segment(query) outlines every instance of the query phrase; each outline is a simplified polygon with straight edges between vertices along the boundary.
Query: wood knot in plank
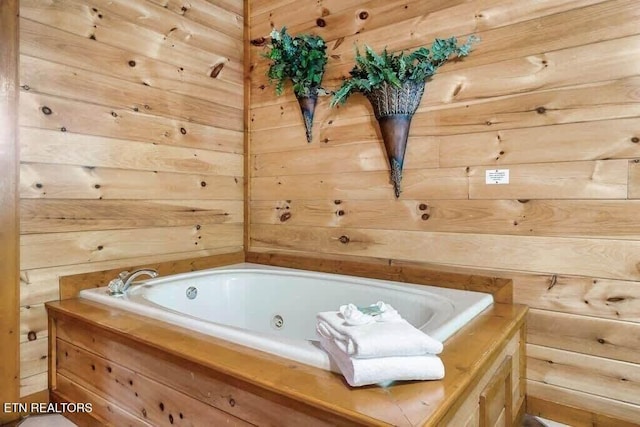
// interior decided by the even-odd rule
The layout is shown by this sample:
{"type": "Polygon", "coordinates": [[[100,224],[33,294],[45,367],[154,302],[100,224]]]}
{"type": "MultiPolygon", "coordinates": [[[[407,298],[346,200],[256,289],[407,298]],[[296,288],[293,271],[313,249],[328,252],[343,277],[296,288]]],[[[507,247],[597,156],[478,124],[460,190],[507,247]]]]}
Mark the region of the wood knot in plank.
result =
{"type": "Polygon", "coordinates": [[[217,78],[224,66],[224,63],[220,63],[220,64],[215,65],[212,69],[210,73],[210,77],[213,78],[217,78]]]}
{"type": "Polygon", "coordinates": [[[316,20],[316,24],[317,26],[322,28],[326,26],[326,22],[323,18],[319,18],[316,20]]]}
{"type": "Polygon", "coordinates": [[[456,85],[452,94],[453,99],[454,98],[459,94],[463,87],[463,84],[460,82],[459,81],[456,85]]]}
{"type": "Polygon", "coordinates": [[[366,20],[369,16],[368,12],[367,11],[363,11],[359,13],[358,17],[362,20],[366,20]]]}
{"type": "Polygon", "coordinates": [[[263,46],[266,44],[266,40],[264,37],[261,37],[251,40],[251,44],[254,46],[263,46]]]}
{"type": "Polygon", "coordinates": [[[348,244],[350,242],[350,238],[348,236],[344,235],[342,235],[341,237],[340,235],[339,241],[344,244],[348,244]]]}
{"type": "Polygon", "coordinates": [[[293,215],[289,212],[285,212],[281,215],[280,216],[280,220],[281,222],[285,222],[291,218],[292,216],[293,215]]]}

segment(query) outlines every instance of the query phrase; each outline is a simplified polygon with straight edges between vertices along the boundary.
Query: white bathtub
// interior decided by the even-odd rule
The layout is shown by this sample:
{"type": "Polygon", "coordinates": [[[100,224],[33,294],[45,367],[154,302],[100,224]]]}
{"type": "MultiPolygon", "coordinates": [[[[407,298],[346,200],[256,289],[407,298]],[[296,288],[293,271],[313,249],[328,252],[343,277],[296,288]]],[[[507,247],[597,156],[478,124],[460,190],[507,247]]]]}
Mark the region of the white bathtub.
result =
{"type": "Polygon", "coordinates": [[[324,369],[332,369],[328,356],[319,346],[315,331],[315,314],[321,311],[337,310],[340,305],[348,303],[364,306],[383,301],[392,305],[409,322],[434,338],[444,341],[493,302],[492,295],[483,293],[299,270],[244,263],[218,268],[152,279],[132,286],[124,297],[109,296],[105,287],[80,291],[81,297],[150,317],[243,345],[324,369]],[[188,289],[192,295],[195,287],[198,295],[192,299],[187,297],[188,289]]]}

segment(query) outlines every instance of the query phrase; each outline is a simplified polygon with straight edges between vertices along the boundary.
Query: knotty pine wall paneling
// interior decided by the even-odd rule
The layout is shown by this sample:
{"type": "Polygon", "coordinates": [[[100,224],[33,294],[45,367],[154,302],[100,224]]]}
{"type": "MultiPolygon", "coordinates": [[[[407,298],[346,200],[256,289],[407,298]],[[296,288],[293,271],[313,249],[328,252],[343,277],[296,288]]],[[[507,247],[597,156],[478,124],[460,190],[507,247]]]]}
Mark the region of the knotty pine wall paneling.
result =
{"type": "Polygon", "coordinates": [[[191,0],[187,3],[175,0],[20,0],[20,156],[21,283],[20,294],[21,396],[47,388],[47,323],[43,302],[58,298],[60,276],[238,252],[243,249],[244,183],[243,5],[241,0],[191,0]]]}
{"type": "Polygon", "coordinates": [[[324,258],[355,256],[435,264],[514,279],[514,301],[531,306],[527,343],[529,410],[574,425],[633,423],[640,419],[640,230],[637,218],[640,194],[640,8],[635,0],[546,0],[526,3],[501,0],[310,1],[250,0],[249,22],[251,45],[250,147],[250,251],[298,254],[324,258]],[[354,44],[398,50],[429,44],[435,37],[478,35],[482,40],[467,59],[446,63],[427,85],[425,95],[413,120],[400,199],[394,200],[383,145],[370,107],[363,96],[353,96],[346,105],[330,110],[328,96],[319,100],[315,116],[313,143],[306,144],[301,115],[291,91],[277,98],[265,75],[269,63],[261,57],[271,28],[286,25],[292,33],[311,32],[326,38],[329,58],[324,85],[335,90],[353,65],[354,44]],[[485,185],[485,170],[498,168],[510,170],[509,185],[485,185]]]}
{"type": "MultiPolygon", "coordinates": [[[[14,0],[0,1],[0,344],[0,402],[19,402],[19,350],[18,331],[19,313],[17,303],[19,288],[19,276],[18,271],[19,255],[18,170],[19,165],[18,148],[18,119],[17,115],[18,95],[18,56],[19,42],[18,1],[14,0]]],[[[18,414],[2,411],[0,415],[0,425],[16,419],[18,414]]]]}

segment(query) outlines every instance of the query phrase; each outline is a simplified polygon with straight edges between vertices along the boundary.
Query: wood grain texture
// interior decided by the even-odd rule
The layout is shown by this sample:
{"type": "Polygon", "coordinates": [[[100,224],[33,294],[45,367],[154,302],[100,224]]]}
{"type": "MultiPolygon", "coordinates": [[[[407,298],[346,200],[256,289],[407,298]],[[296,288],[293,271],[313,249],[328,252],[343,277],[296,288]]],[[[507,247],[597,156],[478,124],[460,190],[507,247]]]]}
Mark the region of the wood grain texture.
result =
{"type": "MultiPolygon", "coordinates": [[[[252,195],[252,200],[295,199],[327,199],[332,200],[355,199],[383,200],[388,199],[389,191],[393,191],[388,171],[365,171],[328,174],[315,174],[289,175],[269,177],[255,177],[251,179],[252,195]]],[[[417,198],[450,199],[468,199],[468,178],[466,168],[441,168],[439,169],[426,169],[408,170],[404,172],[402,181],[403,197],[413,199],[417,198]]]]}
{"type": "Polygon", "coordinates": [[[41,338],[46,338],[48,335],[46,315],[44,304],[36,304],[34,305],[25,305],[20,308],[20,340],[21,344],[35,341],[41,338]]]}
{"type": "Polygon", "coordinates": [[[48,376],[46,371],[44,371],[28,377],[20,378],[20,397],[28,396],[42,391],[47,389],[48,385],[48,376]]]}
{"type": "Polygon", "coordinates": [[[139,201],[121,200],[102,200],[24,199],[20,201],[21,230],[22,234],[50,233],[72,231],[148,228],[166,226],[199,225],[243,222],[242,201],[180,200],[139,201]]]}
{"type": "Polygon", "coordinates": [[[242,245],[242,224],[211,224],[174,227],[141,228],[132,230],[107,230],[23,235],[21,241],[21,250],[24,255],[21,260],[21,269],[27,269],[120,259],[180,252],[186,252],[190,250],[211,249],[242,245]]]}
{"type": "MultiPolygon", "coordinates": [[[[18,12],[18,0],[8,0],[0,2],[0,168],[1,172],[0,177],[0,341],[4,344],[0,345],[0,385],[0,402],[19,402],[18,380],[20,367],[18,326],[19,322],[18,302],[19,298],[18,276],[19,270],[19,226],[17,185],[19,161],[18,154],[18,117],[17,113],[18,103],[18,51],[19,47],[18,12]]],[[[19,414],[2,412],[0,414],[0,424],[18,418],[19,414]]]]}
{"type": "Polygon", "coordinates": [[[378,260],[367,258],[348,257],[339,260],[328,257],[311,257],[282,253],[271,253],[249,252],[245,255],[247,262],[339,274],[404,282],[491,293],[496,302],[508,304],[513,302],[512,297],[512,281],[485,275],[468,274],[458,272],[438,270],[431,266],[417,263],[413,264],[396,260],[378,260]]]}
{"type": "MultiPolygon", "coordinates": [[[[638,75],[638,65],[631,58],[638,53],[638,35],[631,35],[626,37],[548,51],[516,57],[493,63],[479,65],[474,62],[476,58],[473,54],[462,61],[444,66],[432,80],[421,103],[421,109],[457,102],[476,102],[492,97],[535,90],[557,88],[601,80],[604,74],[610,80],[638,75]],[[448,67],[461,64],[462,68],[452,70],[448,67]]],[[[272,97],[273,89],[266,78],[266,61],[259,59],[253,70],[252,92],[255,92],[254,106],[266,106],[295,101],[290,93],[281,97],[272,97]]],[[[329,87],[339,86],[342,76],[335,78],[328,77],[323,81],[329,87]]]]}
{"type": "MultiPolygon", "coordinates": [[[[379,142],[358,143],[333,146],[328,150],[328,145],[310,146],[306,149],[252,155],[252,167],[251,176],[256,177],[282,175],[294,175],[309,174],[335,171],[341,173],[347,172],[388,170],[388,162],[384,148],[379,142]]],[[[408,142],[405,169],[416,169],[433,168],[438,166],[438,145],[428,139],[411,138],[408,142]]]]}
{"type": "Polygon", "coordinates": [[[114,108],[28,91],[22,91],[20,98],[20,123],[23,128],[33,128],[59,131],[63,128],[72,133],[124,139],[183,147],[187,147],[233,153],[243,153],[242,146],[243,133],[182,120],[165,118],[129,109],[114,108]]]}
{"type": "Polygon", "coordinates": [[[65,97],[106,106],[146,112],[166,118],[190,121],[237,131],[242,130],[241,110],[211,101],[177,93],[168,92],[162,89],[126,81],[117,78],[47,61],[42,59],[21,55],[21,86],[26,87],[35,92],[61,97],[65,97]]]}
{"type": "MultiPolygon", "coordinates": [[[[59,298],[59,279],[63,276],[162,263],[186,268],[206,265],[209,258],[243,249],[244,128],[243,6],[239,0],[193,0],[187,4],[171,0],[97,1],[89,3],[72,0],[45,2],[26,0],[20,2],[20,84],[22,96],[19,109],[21,138],[20,197],[22,267],[20,297],[24,374],[21,379],[21,395],[46,389],[46,363],[36,358],[33,349],[45,333],[41,303],[59,298]]],[[[56,382],[55,372],[48,378],[56,382]]]]}
{"type": "MultiPolygon", "coordinates": [[[[47,370],[48,360],[48,340],[46,335],[41,339],[21,343],[20,347],[21,355],[21,377],[26,378],[40,373],[47,370]]],[[[46,326],[47,319],[45,311],[44,321],[46,326]]]]}
{"type": "Polygon", "coordinates": [[[179,15],[187,17],[193,21],[206,26],[210,28],[214,28],[238,40],[242,40],[243,36],[243,29],[244,17],[242,1],[236,0],[230,0],[227,5],[220,1],[213,2],[206,0],[191,0],[186,5],[183,1],[177,0],[148,0],[179,15]]]}
{"type": "Polygon", "coordinates": [[[57,376],[57,387],[52,393],[52,400],[56,402],[75,401],[73,402],[88,401],[92,403],[92,410],[91,414],[81,413],[80,412],[73,414],[71,420],[79,425],[96,426],[107,424],[110,419],[114,424],[141,427],[149,427],[154,425],[140,418],[133,416],[119,407],[111,402],[106,400],[99,395],[73,382],[63,375],[57,376]]]}
{"type": "Polygon", "coordinates": [[[249,19],[252,9],[251,0],[242,0],[245,19],[243,23],[244,75],[244,89],[243,93],[244,99],[243,124],[244,124],[243,143],[244,165],[244,175],[245,179],[243,188],[244,216],[243,244],[245,251],[249,247],[250,235],[250,211],[251,207],[250,202],[251,186],[250,175],[252,150],[251,149],[251,135],[250,131],[251,127],[250,117],[251,111],[251,98],[252,94],[251,87],[251,66],[250,55],[251,46],[249,42],[250,34],[249,25],[250,21],[249,19]]]}
{"type": "Polygon", "coordinates": [[[524,128],[435,137],[439,150],[439,165],[446,167],[473,165],[492,165],[496,167],[506,165],[528,163],[546,163],[581,160],[586,161],[638,157],[640,153],[640,144],[634,142],[635,135],[640,133],[640,121],[636,118],[615,120],[606,120],[583,123],[572,123],[528,128],[524,128]]]}
{"type": "Polygon", "coordinates": [[[448,341],[448,346],[442,354],[444,365],[461,367],[448,369],[444,385],[440,382],[409,382],[381,389],[376,387],[348,388],[341,377],[335,374],[213,338],[154,321],[144,317],[111,309],[76,299],[49,304],[48,308],[57,323],[58,337],[87,349],[91,349],[91,337],[101,335],[139,351],[151,352],[156,358],[162,354],[165,360],[175,361],[187,367],[199,365],[214,375],[223,374],[242,384],[249,384],[255,390],[263,389],[264,397],[278,396],[278,401],[334,425],[427,425],[436,425],[456,402],[457,397],[466,396],[479,377],[474,374],[487,372],[499,356],[504,354],[513,338],[519,339],[526,308],[519,306],[497,304],[481,314],[471,323],[448,341]],[[64,333],[73,334],[74,339],[63,338],[64,333]]]}
{"type": "Polygon", "coordinates": [[[333,84],[339,81],[341,76],[346,75],[352,66],[353,45],[368,44],[379,51],[386,46],[389,50],[413,49],[439,37],[457,36],[462,37],[471,33],[477,34],[483,41],[474,48],[477,54],[445,66],[446,70],[451,71],[473,66],[492,64],[523,56],[530,56],[638,34],[634,22],[639,16],[633,0],[617,1],[555,2],[549,1],[537,2],[524,5],[508,5],[500,0],[467,2],[429,14],[401,21],[370,31],[362,31],[357,34],[327,39],[330,46],[335,39],[334,48],[330,50],[331,60],[325,79],[333,84]],[[570,37],[566,36],[565,26],[567,21],[576,22],[575,31],[570,37]],[[616,27],[603,29],[602,22],[610,23],[616,27]],[[431,25],[423,25],[426,20],[431,25]]]}
{"type": "Polygon", "coordinates": [[[529,414],[534,415],[564,423],[578,427],[588,427],[592,426],[609,427],[633,427],[637,425],[634,421],[625,421],[621,419],[607,416],[597,412],[598,407],[593,411],[580,409],[575,406],[571,406],[547,400],[542,397],[527,396],[527,410],[529,414]]]}
{"type": "MultiPolygon", "coordinates": [[[[35,305],[62,298],[69,297],[60,286],[60,282],[65,283],[65,276],[85,275],[96,272],[109,271],[113,270],[116,276],[119,272],[135,266],[152,266],[157,269],[165,269],[164,264],[179,266],[183,264],[187,266],[174,271],[172,267],[166,270],[167,274],[172,271],[176,272],[191,271],[190,269],[207,268],[212,260],[221,259],[231,256],[231,262],[241,262],[243,257],[236,258],[238,251],[242,250],[242,246],[231,246],[212,249],[198,250],[185,252],[162,254],[122,259],[41,268],[21,271],[21,297],[20,302],[21,306],[35,305]]],[[[99,280],[89,277],[85,283],[80,278],[74,286],[99,286],[106,285],[113,275],[108,276],[99,276],[99,280]]],[[[70,296],[76,296],[77,292],[70,296]]]]}
{"type": "Polygon", "coordinates": [[[63,199],[124,199],[147,200],[165,199],[194,200],[202,199],[215,200],[240,200],[242,196],[243,177],[208,175],[196,175],[177,173],[167,173],[151,171],[141,171],[48,164],[22,163],[20,169],[20,196],[24,199],[40,198],[63,199]]]}
{"type": "Polygon", "coordinates": [[[143,264],[133,265],[128,265],[101,271],[94,271],[86,273],[71,273],[60,277],[60,300],[76,297],[81,290],[97,287],[106,286],[110,280],[115,277],[122,271],[126,269],[130,271],[136,270],[142,268],[151,268],[157,270],[159,275],[163,276],[200,270],[244,262],[244,252],[231,252],[221,254],[183,259],[179,259],[169,262],[165,261],[147,262],[143,264]]]}
{"type": "Polygon", "coordinates": [[[640,159],[636,159],[629,162],[629,182],[628,197],[631,199],[640,199],[640,159]]]}
{"type": "Polygon", "coordinates": [[[160,145],[156,143],[137,142],[120,139],[90,136],[66,132],[43,130],[32,128],[21,128],[20,134],[21,141],[20,150],[21,161],[25,163],[52,163],[58,165],[72,165],[90,167],[99,167],[132,170],[143,170],[161,172],[194,173],[218,176],[240,176],[244,173],[242,168],[243,158],[241,154],[227,153],[191,148],[160,145]]]}
{"type": "MultiPolygon", "coordinates": [[[[582,408],[570,419],[571,425],[580,426],[592,426],[595,420],[597,426],[612,426],[620,427],[637,425],[638,406],[605,397],[597,396],[582,392],[534,381],[527,380],[527,389],[531,397],[550,401],[567,407],[582,408]],[[590,421],[585,422],[585,418],[590,421]]],[[[544,413],[551,416],[555,419],[562,420],[564,417],[556,417],[552,411],[544,413]]]]}
{"type": "Polygon", "coordinates": [[[509,185],[486,185],[486,171],[493,168],[482,167],[471,168],[469,172],[469,199],[574,199],[621,199],[625,198],[628,185],[628,160],[603,160],[591,162],[574,162],[513,165],[509,167],[509,185]]]}
{"type": "Polygon", "coordinates": [[[26,19],[21,19],[21,52],[26,55],[64,64],[69,66],[110,76],[131,82],[207,100],[217,99],[221,104],[240,109],[242,108],[241,85],[211,77],[204,73],[195,73],[189,69],[182,69],[162,61],[124,51],[116,47],[74,34],[26,19]],[[91,51],[93,61],[84,61],[83,52],[91,51]]]}
{"type": "Polygon", "coordinates": [[[99,395],[108,397],[114,405],[129,413],[144,419],[153,425],[162,425],[175,417],[176,421],[184,418],[195,423],[207,421],[213,425],[247,426],[251,425],[240,420],[225,412],[212,407],[198,400],[170,388],[154,379],[139,374],[129,368],[97,356],[59,338],[56,345],[58,354],[57,375],[66,377],[70,381],[99,395]],[[109,373],[105,380],[103,372],[109,373]]]}
{"type": "Polygon", "coordinates": [[[167,8],[148,1],[144,2],[134,2],[123,0],[94,0],[94,4],[98,11],[98,18],[101,23],[106,17],[112,16],[119,20],[133,23],[142,29],[155,32],[164,35],[164,40],[171,42],[171,48],[175,50],[178,44],[183,44],[194,56],[198,55],[200,50],[204,53],[215,54],[234,60],[242,61],[242,36],[239,32],[229,36],[214,26],[203,25],[187,17],[170,12],[167,8]]]}
{"type": "Polygon", "coordinates": [[[301,200],[297,199],[279,200],[254,200],[251,204],[251,222],[255,224],[284,224],[289,225],[404,230],[453,232],[460,233],[568,237],[592,237],[631,240],[640,239],[640,228],[636,213],[640,206],[635,201],[607,200],[533,200],[527,199],[513,200],[507,199],[485,200],[439,200],[425,197],[424,199],[376,200],[341,199],[337,200],[301,200]]]}
{"type": "MultiPolygon", "coordinates": [[[[576,0],[510,2],[503,0],[439,1],[412,1],[310,2],[294,12],[289,1],[252,0],[249,24],[251,30],[250,169],[249,254],[317,257],[324,262],[346,258],[405,261],[513,279],[515,301],[533,306],[528,344],[586,357],[587,362],[606,358],[607,367],[627,365],[634,372],[640,362],[634,355],[640,306],[637,296],[640,282],[636,199],[640,199],[640,67],[635,59],[640,52],[640,10],[633,0],[576,0]],[[289,89],[277,97],[265,74],[269,63],[263,57],[270,29],[284,25],[291,31],[319,34],[327,41],[329,58],[323,84],[334,91],[353,66],[354,45],[397,51],[429,44],[434,37],[477,35],[482,39],[466,59],[447,62],[429,82],[411,126],[400,199],[394,199],[387,173],[388,168],[378,127],[366,98],[356,95],[340,108],[329,108],[329,97],[320,97],[316,110],[313,141],[307,145],[297,102],[289,89]],[[486,185],[485,171],[498,168],[510,170],[509,185],[486,185]]],[[[594,396],[587,379],[601,375],[593,362],[578,373],[575,366],[558,368],[558,384],[568,374],[557,403],[583,413],[576,419],[611,425],[640,417],[637,405],[626,406],[624,384],[608,383],[615,397],[594,396]],[[625,406],[621,413],[607,410],[607,404],[625,406]]],[[[459,424],[480,422],[478,413],[468,412],[459,424]]],[[[540,392],[534,397],[549,400],[540,392]]]]}
{"type": "Polygon", "coordinates": [[[551,276],[538,276],[520,277],[514,280],[514,299],[519,303],[525,304],[532,308],[557,312],[640,323],[640,284],[635,281],[627,281],[600,279],[584,277],[553,275],[551,276]]]}
{"type": "MultiPolygon", "coordinates": [[[[27,19],[64,30],[82,37],[102,43],[106,43],[133,54],[165,61],[179,68],[189,69],[198,74],[210,74],[214,67],[223,63],[223,69],[218,78],[241,85],[242,79],[241,53],[228,47],[223,52],[209,52],[195,46],[191,46],[182,39],[172,37],[179,28],[172,25],[152,28],[146,27],[143,19],[136,23],[126,16],[119,15],[115,3],[112,7],[106,2],[98,2],[95,7],[72,0],[66,0],[53,3],[43,3],[36,0],[25,0],[21,5],[21,16],[27,19]],[[234,62],[226,57],[227,53],[235,57],[234,62]],[[176,31],[170,31],[174,27],[176,31]]],[[[149,5],[157,11],[156,6],[146,1],[130,2],[145,7],[149,5]]],[[[157,17],[151,13],[149,17],[153,22],[157,17]]],[[[175,19],[168,19],[169,24],[175,19]]]]}
{"type": "MultiPolygon", "coordinates": [[[[640,79],[636,76],[614,80],[604,79],[579,85],[539,90],[524,91],[467,102],[454,102],[419,108],[412,120],[409,136],[440,136],[545,126],[569,123],[639,117],[637,89],[640,79]]],[[[365,97],[355,95],[349,101],[348,108],[328,109],[329,99],[319,99],[314,118],[314,128],[318,128],[318,141],[341,139],[340,134],[350,132],[347,137],[354,141],[377,139],[377,125],[365,97]],[[370,130],[356,134],[353,128],[371,126],[370,130]]],[[[303,125],[297,104],[293,101],[286,104],[252,108],[252,126],[256,131],[279,129],[285,127],[303,125]]],[[[429,97],[429,85],[427,85],[425,99],[429,97]]],[[[271,132],[271,139],[278,139],[277,135],[271,132]]]]}
{"type": "Polygon", "coordinates": [[[528,343],[563,350],[638,364],[640,360],[640,326],[636,323],[612,320],[608,319],[532,309],[528,317],[528,343]]]}
{"type": "Polygon", "coordinates": [[[640,244],[635,241],[622,241],[598,239],[556,238],[408,231],[384,230],[374,230],[362,228],[344,228],[310,227],[262,224],[253,226],[251,247],[263,250],[293,250],[310,253],[321,252],[336,255],[355,255],[386,259],[391,251],[396,259],[481,268],[490,268],[498,263],[505,269],[545,273],[580,274],[613,279],[640,279],[640,273],[636,261],[640,254],[640,244]]]}
{"type": "MultiPolygon", "coordinates": [[[[210,374],[194,366],[182,366],[170,358],[160,359],[147,352],[132,348],[125,344],[108,340],[105,336],[96,335],[96,344],[92,352],[86,351],[87,338],[81,336],[80,330],[66,332],[65,338],[70,338],[78,343],[74,345],[62,339],[58,340],[58,347],[66,351],[61,367],[62,376],[66,370],[73,383],[83,384],[85,388],[91,389],[117,403],[124,397],[131,395],[131,401],[137,400],[135,394],[145,396],[148,418],[155,418],[155,425],[162,424],[175,403],[170,398],[172,394],[179,393],[181,400],[192,399],[208,406],[214,417],[220,416],[220,411],[234,417],[230,420],[240,422],[235,417],[253,421],[253,425],[307,425],[314,426],[325,425],[318,419],[294,412],[291,408],[252,393],[250,388],[224,382],[224,376],[210,374]],[[163,393],[154,400],[163,403],[164,410],[159,411],[156,401],[148,402],[149,396],[146,388],[151,388],[151,393],[163,393]],[[114,377],[126,388],[123,395],[113,395],[114,377]],[[112,381],[101,381],[106,370],[104,365],[113,367],[109,376],[112,381]],[[123,381],[122,374],[117,375],[125,369],[129,370],[127,377],[132,379],[131,382],[123,381]],[[80,364],[73,359],[86,359],[85,363],[80,364]],[[91,370],[92,365],[97,367],[101,365],[102,369],[91,370]],[[84,379],[93,377],[97,379],[88,382],[84,379]]],[[[177,409],[179,419],[194,420],[193,414],[187,414],[181,404],[177,409]]],[[[139,415],[140,405],[132,410],[127,402],[119,406],[139,415]]]]}
{"type": "Polygon", "coordinates": [[[640,403],[640,394],[638,390],[640,386],[640,370],[636,364],[614,360],[529,344],[527,348],[527,365],[529,370],[528,379],[534,381],[566,388],[580,390],[587,393],[637,405],[640,403]]]}

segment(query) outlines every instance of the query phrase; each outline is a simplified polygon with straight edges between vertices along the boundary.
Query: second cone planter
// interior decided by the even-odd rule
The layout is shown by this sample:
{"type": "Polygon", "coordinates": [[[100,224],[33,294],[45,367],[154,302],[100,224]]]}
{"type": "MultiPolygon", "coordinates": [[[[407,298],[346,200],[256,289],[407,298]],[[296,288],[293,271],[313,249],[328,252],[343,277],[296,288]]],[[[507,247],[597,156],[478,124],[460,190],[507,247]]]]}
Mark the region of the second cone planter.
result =
{"type": "Polygon", "coordinates": [[[317,101],[317,93],[316,95],[306,96],[301,96],[297,97],[298,102],[301,110],[304,122],[306,133],[306,139],[309,144],[312,140],[312,129],[314,114],[315,109],[317,101]]]}
{"type": "Polygon", "coordinates": [[[408,80],[399,87],[386,83],[370,92],[365,94],[373,108],[374,114],[379,124],[391,170],[390,174],[396,198],[400,197],[403,166],[411,120],[419,105],[424,92],[425,82],[408,80]]]}

